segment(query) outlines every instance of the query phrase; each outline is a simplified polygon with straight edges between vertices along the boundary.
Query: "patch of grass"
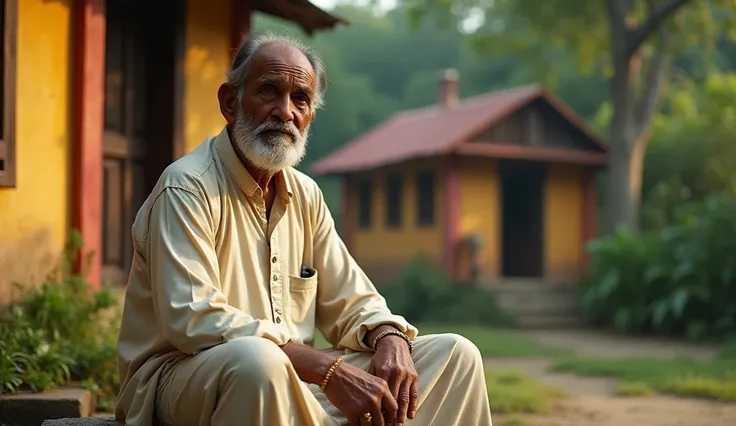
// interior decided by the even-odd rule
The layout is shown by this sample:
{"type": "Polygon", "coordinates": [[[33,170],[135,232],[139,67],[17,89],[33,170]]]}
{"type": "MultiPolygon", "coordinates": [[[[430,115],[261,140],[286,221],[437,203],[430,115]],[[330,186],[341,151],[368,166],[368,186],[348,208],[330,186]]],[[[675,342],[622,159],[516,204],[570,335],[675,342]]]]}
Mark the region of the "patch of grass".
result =
{"type": "Polygon", "coordinates": [[[421,335],[444,333],[455,333],[463,336],[474,342],[478,347],[483,356],[492,357],[556,357],[570,354],[570,351],[562,350],[548,347],[532,339],[520,336],[511,331],[495,329],[486,327],[472,325],[462,326],[454,326],[434,324],[427,324],[418,326],[421,335]]]}
{"type": "MultiPolygon", "coordinates": [[[[519,414],[511,414],[502,418],[500,425],[505,426],[523,426],[527,425],[527,421],[526,421],[524,416],[519,414]]],[[[497,419],[494,416],[494,423],[497,419]]]]}
{"type": "Polygon", "coordinates": [[[500,372],[487,372],[486,379],[489,399],[493,413],[503,414],[518,413],[542,413],[547,412],[553,407],[553,403],[566,395],[561,390],[549,387],[520,372],[514,371],[504,371],[500,372]]]}
{"type": "MultiPolygon", "coordinates": [[[[433,324],[417,325],[421,335],[445,333],[455,333],[463,336],[474,342],[478,347],[483,356],[492,357],[555,357],[569,355],[570,351],[562,350],[548,347],[534,340],[520,336],[509,331],[495,329],[487,327],[471,325],[463,326],[433,324]]],[[[315,347],[320,349],[329,348],[330,344],[318,332],[315,341],[315,347]]]]}
{"type": "Polygon", "coordinates": [[[736,402],[736,358],[720,358],[707,362],[703,362],[687,358],[681,358],[668,360],[645,358],[603,358],[569,357],[558,360],[552,367],[553,371],[569,372],[583,376],[605,376],[618,378],[626,382],[634,382],[650,386],[654,391],[662,393],[682,396],[703,398],[724,401],[736,402]]]}
{"type": "Polygon", "coordinates": [[[721,349],[717,355],[717,359],[736,359],[736,339],[732,339],[726,343],[721,349]]]}
{"type": "Polygon", "coordinates": [[[629,397],[640,396],[648,396],[654,394],[655,392],[649,384],[641,382],[623,382],[618,385],[616,391],[616,395],[619,396],[629,397]]]}
{"type": "Polygon", "coordinates": [[[736,402],[736,377],[723,379],[696,377],[685,377],[674,379],[667,381],[661,385],[661,392],[682,396],[711,399],[728,402],[736,402]]]}

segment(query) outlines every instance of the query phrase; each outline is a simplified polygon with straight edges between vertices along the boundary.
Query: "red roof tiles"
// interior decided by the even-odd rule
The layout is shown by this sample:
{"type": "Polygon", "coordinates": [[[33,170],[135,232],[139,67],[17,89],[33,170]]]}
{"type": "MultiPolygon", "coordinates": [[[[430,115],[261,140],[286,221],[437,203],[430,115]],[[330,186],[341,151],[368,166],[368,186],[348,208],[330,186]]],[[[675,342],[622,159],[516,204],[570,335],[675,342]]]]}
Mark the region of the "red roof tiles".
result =
{"type": "Polygon", "coordinates": [[[534,84],[478,96],[464,100],[457,107],[447,108],[437,105],[400,112],[381,124],[312,165],[310,171],[316,174],[327,174],[356,172],[412,159],[447,154],[476,134],[483,131],[533,100],[544,97],[562,114],[582,131],[597,141],[597,137],[586,126],[583,119],[575,114],[571,109],[548,93],[539,84],[534,84]]]}

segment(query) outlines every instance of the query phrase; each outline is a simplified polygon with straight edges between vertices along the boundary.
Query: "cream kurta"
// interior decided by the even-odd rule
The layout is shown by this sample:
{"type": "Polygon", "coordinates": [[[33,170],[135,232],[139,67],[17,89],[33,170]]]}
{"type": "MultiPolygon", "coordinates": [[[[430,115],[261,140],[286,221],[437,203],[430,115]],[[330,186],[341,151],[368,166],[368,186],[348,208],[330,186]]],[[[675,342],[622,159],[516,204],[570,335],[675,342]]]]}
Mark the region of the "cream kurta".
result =
{"type": "MultiPolygon", "coordinates": [[[[218,351],[204,351],[217,346],[236,348],[230,342],[245,342],[246,346],[263,340],[242,340],[249,337],[265,338],[281,346],[290,340],[311,345],[317,328],[336,347],[342,350],[364,352],[371,350],[362,342],[366,332],[382,324],[391,324],[415,339],[417,332],[403,317],[392,314],[372,284],[350,255],[337,233],[320,189],[312,179],[293,169],[284,170],[277,178],[277,195],[268,220],[261,190],[239,161],[225,131],[216,137],[208,139],[195,150],[168,167],[137,215],[132,231],[134,254],[126,295],[118,349],[121,387],[115,417],[129,425],[147,426],[155,422],[157,410],[157,390],[167,387],[174,370],[197,369],[189,360],[205,360],[205,354],[216,359],[218,351]],[[299,277],[303,265],[317,272],[309,278],[299,277]]],[[[279,357],[258,342],[256,353],[270,352],[265,358],[279,357]]],[[[309,408],[316,399],[310,393],[308,401],[291,401],[309,408]]],[[[204,378],[209,380],[216,375],[208,373],[204,378]]]]}

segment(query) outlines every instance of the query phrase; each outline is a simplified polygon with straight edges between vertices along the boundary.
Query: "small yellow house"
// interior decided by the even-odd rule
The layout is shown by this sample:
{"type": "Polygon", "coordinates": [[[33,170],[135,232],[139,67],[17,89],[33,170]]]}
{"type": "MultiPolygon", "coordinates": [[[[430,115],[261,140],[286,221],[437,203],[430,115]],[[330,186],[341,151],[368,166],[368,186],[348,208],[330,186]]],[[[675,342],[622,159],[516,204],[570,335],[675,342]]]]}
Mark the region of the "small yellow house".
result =
{"type": "Polygon", "coordinates": [[[377,282],[388,282],[415,254],[422,253],[434,263],[443,265],[455,279],[464,281],[491,280],[514,277],[529,277],[565,281],[578,278],[586,262],[584,243],[595,236],[596,212],[594,172],[608,164],[608,153],[604,144],[568,106],[538,85],[523,86],[459,101],[457,93],[457,72],[448,69],[441,80],[439,105],[401,112],[313,165],[311,172],[318,175],[340,175],[343,180],[343,235],[350,250],[369,275],[377,282]]]}
{"type": "Polygon", "coordinates": [[[31,283],[39,281],[56,265],[71,229],[79,229],[86,244],[86,250],[97,255],[89,279],[96,285],[103,279],[124,282],[131,255],[130,226],[139,206],[166,165],[198,145],[206,136],[218,133],[224,124],[215,95],[232,61],[232,51],[249,31],[251,13],[267,13],[299,24],[307,33],[332,27],[341,20],[302,0],[0,0],[3,41],[0,143],[0,307],[14,299],[12,282],[31,283]]]}

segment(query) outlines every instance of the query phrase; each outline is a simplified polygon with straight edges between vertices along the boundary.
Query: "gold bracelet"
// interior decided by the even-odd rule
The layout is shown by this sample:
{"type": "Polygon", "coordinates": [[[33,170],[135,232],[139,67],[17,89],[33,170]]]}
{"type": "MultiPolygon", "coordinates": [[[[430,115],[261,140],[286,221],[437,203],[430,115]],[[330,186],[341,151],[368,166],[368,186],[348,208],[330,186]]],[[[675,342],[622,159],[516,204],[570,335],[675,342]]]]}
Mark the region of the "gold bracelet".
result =
{"type": "Polygon", "coordinates": [[[343,360],[341,356],[339,356],[330,368],[326,374],[320,386],[320,389],[323,393],[329,380],[343,360]]]}

